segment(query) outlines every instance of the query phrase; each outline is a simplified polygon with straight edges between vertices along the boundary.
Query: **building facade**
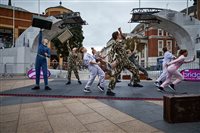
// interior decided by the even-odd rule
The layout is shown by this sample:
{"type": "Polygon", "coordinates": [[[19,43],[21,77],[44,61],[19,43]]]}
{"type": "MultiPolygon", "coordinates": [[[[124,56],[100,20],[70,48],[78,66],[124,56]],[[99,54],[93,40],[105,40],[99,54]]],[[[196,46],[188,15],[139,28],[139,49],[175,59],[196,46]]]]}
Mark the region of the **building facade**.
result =
{"type": "Polygon", "coordinates": [[[2,45],[1,47],[8,48],[14,46],[15,42],[15,41],[21,34],[22,33],[30,26],[31,26],[32,22],[32,15],[36,13],[33,13],[21,8],[7,5],[0,4],[0,41],[2,45]]]}
{"type": "MultiPolygon", "coordinates": [[[[0,4],[0,49],[3,48],[8,48],[15,47],[15,42],[18,37],[29,27],[32,25],[32,16],[34,15],[38,15],[38,14],[31,12],[19,7],[11,6],[11,3],[7,5],[0,4]]],[[[39,14],[42,16],[47,16],[45,17],[52,16],[53,16],[57,18],[58,19],[63,19],[63,14],[74,12],[71,10],[66,8],[61,5],[62,4],[61,2],[59,6],[51,7],[47,8],[43,14],[39,14]]],[[[57,55],[56,49],[53,43],[52,42],[48,45],[51,49],[51,59],[47,62],[49,63],[47,64],[51,66],[56,63],[50,63],[53,61],[55,62],[55,60],[61,64],[59,65],[63,64],[62,59],[59,55],[57,55]]],[[[27,47],[29,44],[28,40],[24,38],[23,46],[27,47]]]]}
{"type": "Polygon", "coordinates": [[[163,54],[164,54],[162,50],[164,48],[162,47],[167,47],[169,51],[173,53],[175,55],[177,54],[177,50],[179,49],[176,41],[174,37],[167,32],[161,29],[159,29],[155,27],[148,27],[148,25],[146,24],[140,24],[136,26],[132,32],[134,34],[139,34],[145,38],[146,38],[146,43],[139,44],[144,46],[140,49],[140,56],[138,57],[141,57],[139,62],[145,67],[149,67],[153,69],[159,69],[158,66],[162,62],[163,54]]]}

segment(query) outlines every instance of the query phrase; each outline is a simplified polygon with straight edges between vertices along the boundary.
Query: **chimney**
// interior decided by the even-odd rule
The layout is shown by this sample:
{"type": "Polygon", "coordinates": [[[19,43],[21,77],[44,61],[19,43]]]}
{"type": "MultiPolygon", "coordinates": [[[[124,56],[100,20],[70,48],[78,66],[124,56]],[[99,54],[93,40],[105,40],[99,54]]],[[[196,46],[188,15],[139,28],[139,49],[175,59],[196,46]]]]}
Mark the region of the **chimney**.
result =
{"type": "Polygon", "coordinates": [[[12,6],[11,1],[12,0],[8,0],[8,6],[12,6]]]}

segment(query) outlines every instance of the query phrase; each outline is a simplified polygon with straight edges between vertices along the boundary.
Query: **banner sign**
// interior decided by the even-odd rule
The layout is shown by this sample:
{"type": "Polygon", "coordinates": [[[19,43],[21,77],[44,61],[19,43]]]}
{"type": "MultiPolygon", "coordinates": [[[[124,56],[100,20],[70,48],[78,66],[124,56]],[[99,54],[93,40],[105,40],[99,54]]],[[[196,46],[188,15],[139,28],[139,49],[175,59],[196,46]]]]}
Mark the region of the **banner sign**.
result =
{"type": "Polygon", "coordinates": [[[181,72],[182,76],[183,74],[184,80],[189,81],[200,81],[200,69],[184,69],[186,70],[182,70],[181,72]]]}
{"type": "MultiPolygon", "coordinates": [[[[29,79],[36,79],[36,72],[34,68],[30,69],[27,73],[27,77],[28,75],[29,79]]],[[[41,69],[40,74],[40,79],[43,79],[43,73],[41,69]]],[[[49,70],[47,70],[47,77],[50,77],[51,74],[49,70]]]]}

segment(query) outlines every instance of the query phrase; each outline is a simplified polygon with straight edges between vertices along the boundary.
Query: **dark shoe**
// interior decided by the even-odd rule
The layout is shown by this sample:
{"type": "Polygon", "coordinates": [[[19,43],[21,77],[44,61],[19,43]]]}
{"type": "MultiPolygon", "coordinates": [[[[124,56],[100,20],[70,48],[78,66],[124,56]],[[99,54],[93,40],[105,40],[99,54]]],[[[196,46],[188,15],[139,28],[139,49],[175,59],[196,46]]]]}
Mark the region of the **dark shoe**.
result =
{"type": "Polygon", "coordinates": [[[52,90],[49,86],[45,86],[45,90],[52,90]]]}
{"type": "Polygon", "coordinates": [[[84,90],[82,90],[86,93],[90,93],[92,91],[88,88],[84,88],[84,90]]]}
{"type": "Polygon", "coordinates": [[[69,81],[65,84],[68,85],[72,83],[69,81]]]}
{"type": "Polygon", "coordinates": [[[129,82],[128,86],[132,87],[134,86],[130,83],[129,82]]]}
{"type": "Polygon", "coordinates": [[[99,90],[103,92],[104,91],[104,87],[101,87],[100,84],[97,86],[99,90]]]}
{"type": "Polygon", "coordinates": [[[134,86],[132,87],[142,87],[144,86],[137,83],[132,85],[134,86]]]}
{"type": "Polygon", "coordinates": [[[109,96],[115,96],[115,93],[113,92],[109,89],[108,89],[106,94],[109,96]]]}
{"type": "Polygon", "coordinates": [[[146,80],[152,80],[152,79],[148,77],[146,80]]]}
{"type": "Polygon", "coordinates": [[[160,86],[160,83],[156,81],[155,83],[154,81],[155,86],[158,87],[160,86]]]}
{"type": "Polygon", "coordinates": [[[41,88],[38,86],[36,86],[31,89],[33,90],[39,90],[41,88]]]}
{"type": "Polygon", "coordinates": [[[116,82],[118,83],[122,81],[118,80],[116,82]]]}
{"type": "Polygon", "coordinates": [[[79,79],[78,82],[79,84],[83,84],[82,83],[79,79]]]}
{"type": "Polygon", "coordinates": [[[158,87],[157,91],[162,92],[160,91],[165,91],[163,87],[158,87]]]}
{"type": "Polygon", "coordinates": [[[171,90],[176,91],[174,87],[174,84],[171,84],[168,86],[171,90]]]}

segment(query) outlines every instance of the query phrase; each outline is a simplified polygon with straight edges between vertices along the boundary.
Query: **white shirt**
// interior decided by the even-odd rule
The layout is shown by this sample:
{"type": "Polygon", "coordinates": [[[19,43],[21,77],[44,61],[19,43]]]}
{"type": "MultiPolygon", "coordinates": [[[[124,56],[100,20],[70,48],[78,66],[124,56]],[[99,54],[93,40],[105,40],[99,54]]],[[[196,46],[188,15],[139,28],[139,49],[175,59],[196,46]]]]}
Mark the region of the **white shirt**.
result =
{"type": "Polygon", "coordinates": [[[88,53],[84,53],[83,62],[84,60],[84,65],[89,66],[93,65],[89,63],[92,61],[93,62],[96,62],[95,58],[93,57],[94,56],[88,53]]]}
{"type": "Polygon", "coordinates": [[[174,57],[174,55],[168,51],[167,50],[164,54],[163,64],[169,63],[174,57]]]}

